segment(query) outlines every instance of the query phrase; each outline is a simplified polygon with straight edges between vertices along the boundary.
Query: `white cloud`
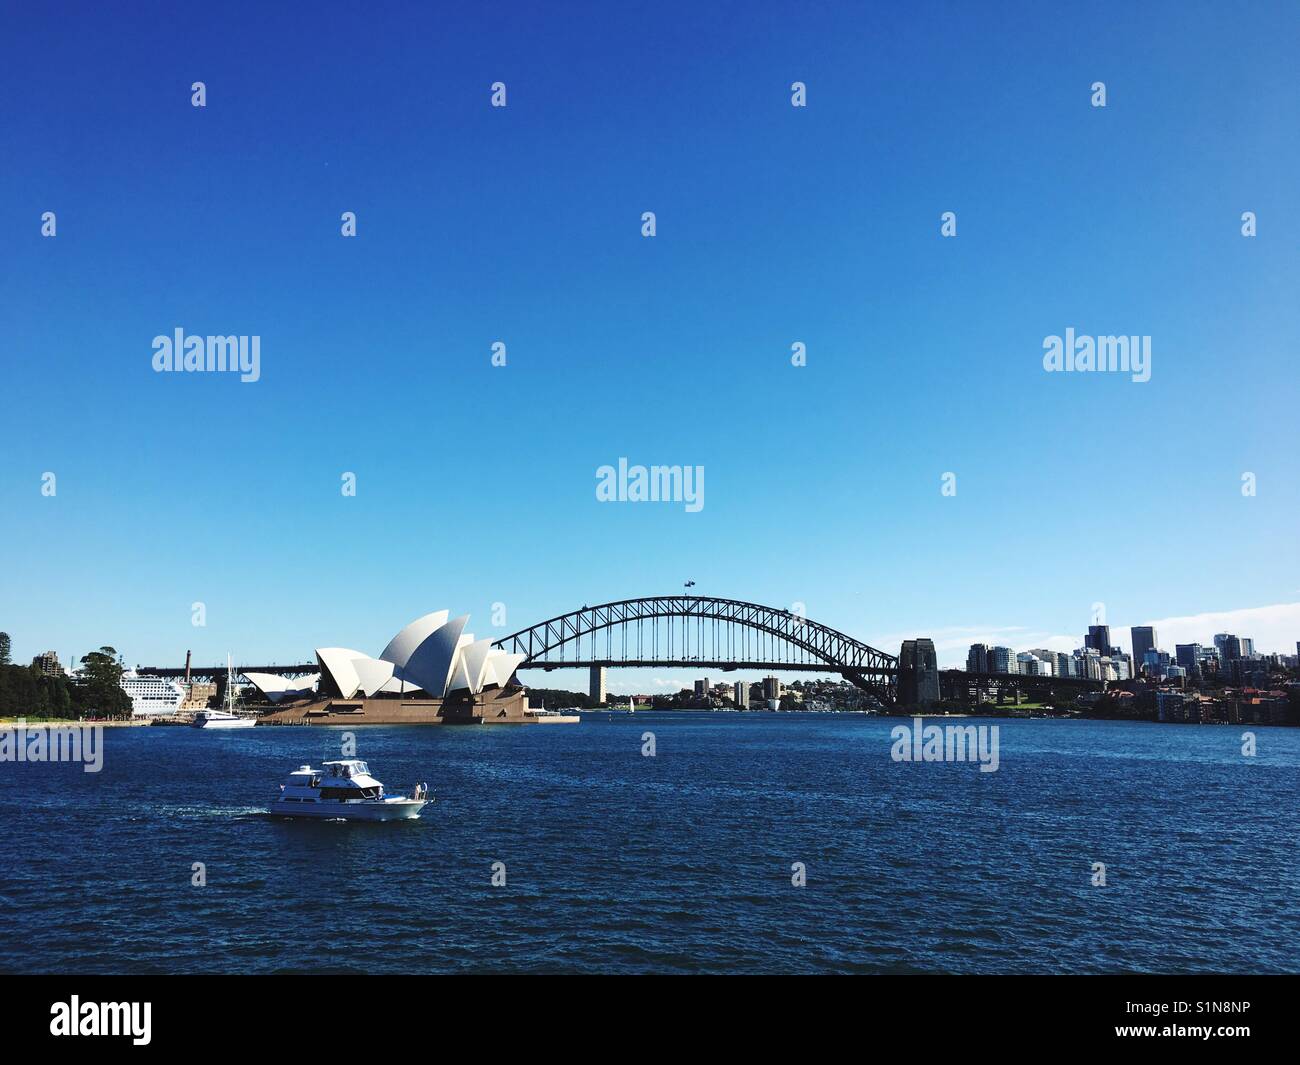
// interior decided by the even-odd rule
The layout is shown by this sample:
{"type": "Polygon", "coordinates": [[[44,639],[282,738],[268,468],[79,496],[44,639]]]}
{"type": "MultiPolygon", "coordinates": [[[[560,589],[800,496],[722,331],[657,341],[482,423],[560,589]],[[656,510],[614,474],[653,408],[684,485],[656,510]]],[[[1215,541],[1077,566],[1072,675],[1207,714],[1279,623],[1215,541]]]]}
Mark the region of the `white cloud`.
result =
{"type": "MultiPolygon", "coordinates": [[[[1300,639],[1300,603],[1288,603],[1140,622],[1154,626],[1161,649],[1172,651],[1175,643],[1196,643],[1212,645],[1214,634],[1222,632],[1252,638],[1257,652],[1296,654],[1296,641],[1300,639]]],[[[1124,643],[1128,642],[1128,628],[1123,629],[1124,643]]]]}

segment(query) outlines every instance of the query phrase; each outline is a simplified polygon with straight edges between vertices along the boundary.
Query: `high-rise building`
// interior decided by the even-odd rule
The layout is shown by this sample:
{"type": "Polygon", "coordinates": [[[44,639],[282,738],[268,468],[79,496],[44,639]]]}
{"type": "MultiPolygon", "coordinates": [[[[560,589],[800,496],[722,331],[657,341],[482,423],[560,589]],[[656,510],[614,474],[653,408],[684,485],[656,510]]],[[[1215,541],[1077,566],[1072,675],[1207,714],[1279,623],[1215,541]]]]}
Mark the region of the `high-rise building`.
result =
{"type": "Polygon", "coordinates": [[[932,640],[927,638],[903,641],[899,657],[898,672],[898,699],[905,706],[923,706],[937,703],[939,699],[939,682],[936,651],[932,640]]]}
{"type": "Polygon", "coordinates": [[[1007,673],[1011,674],[1018,673],[1018,666],[1015,653],[1009,648],[1001,646],[996,646],[988,650],[990,673],[1007,673]]]}
{"type": "Polygon", "coordinates": [[[1240,638],[1240,649],[1241,657],[1246,658],[1253,658],[1255,654],[1254,642],[1252,638],[1243,638],[1240,638]]]}
{"type": "Polygon", "coordinates": [[[1147,652],[1156,648],[1157,644],[1155,631],[1152,626],[1132,626],[1131,630],[1132,652],[1132,661],[1141,667],[1146,661],[1147,652]]]}
{"type": "Polygon", "coordinates": [[[1199,680],[1201,673],[1201,665],[1202,649],[1199,644],[1176,644],[1175,649],[1175,658],[1179,666],[1186,671],[1187,677],[1193,680],[1199,680]]]}
{"type": "Polygon", "coordinates": [[[1221,663],[1226,663],[1242,657],[1240,639],[1234,635],[1226,633],[1214,635],[1214,641],[1221,663]]]}
{"type": "Polygon", "coordinates": [[[1085,638],[1085,647],[1095,649],[1101,656],[1109,656],[1111,649],[1109,625],[1091,625],[1085,638]]]}
{"type": "Polygon", "coordinates": [[[37,668],[41,675],[55,677],[64,676],[65,672],[58,659],[56,652],[52,651],[47,651],[33,658],[32,665],[37,668]]]}
{"type": "Polygon", "coordinates": [[[1019,667],[1019,673],[1028,676],[1052,676],[1054,671],[1052,662],[1039,656],[1038,652],[1021,652],[1016,657],[1019,667]]]}
{"type": "Polygon", "coordinates": [[[1171,662],[1170,656],[1165,652],[1153,648],[1146,651],[1140,668],[1150,677],[1157,680],[1162,680],[1167,674],[1168,668],[1171,662]]]}
{"type": "Polygon", "coordinates": [[[1202,646],[1200,653],[1200,667],[1203,677],[1217,677],[1222,671],[1221,658],[1217,647],[1202,646]]]}
{"type": "Polygon", "coordinates": [[[1089,646],[1075,651],[1074,656],[1078,666],[1077,675],[1084,679],[1093,680],[1102,680],[1107,679],[1106,672],[1103,668],[1101,655],[1094,647],[1089,646]]]}
{"type": "Polygon", "coordinates": [[[782,693],[782,687],[779,679],[773,676],[768,676],[763,679],[763,696],[765,700],[780,700],[782,693]]]}
{"type": "Polygon", "coordinates": [[[1066,666],[1062,666],[1061,660],[1065,655],[1058,655],[1055,651],[1044,648],[1031,648],[1030,653],[1041,662],[1047,663],[1048,672],[1039,671],[1039,676],[1070,676],[1066,666]]]}
{"type": "Polygon", "coordinates": [[[747,710],[749,705],[749,684],[740,680],[734,683],[734,700],[738,708],[742,710],[747,710]]]}
{"type": "Polygon", "coordinates": [[[694,681],[694,692],[696,696],[707,696],[709,693],[709,687],[707,678],[694,681]]]}
{"type": "Polygon", "coordinates": [[[989,650],[987,645],[982,643],[971,644],[968,651],[966,671],[976,673],[990,673],[989,650]]]}

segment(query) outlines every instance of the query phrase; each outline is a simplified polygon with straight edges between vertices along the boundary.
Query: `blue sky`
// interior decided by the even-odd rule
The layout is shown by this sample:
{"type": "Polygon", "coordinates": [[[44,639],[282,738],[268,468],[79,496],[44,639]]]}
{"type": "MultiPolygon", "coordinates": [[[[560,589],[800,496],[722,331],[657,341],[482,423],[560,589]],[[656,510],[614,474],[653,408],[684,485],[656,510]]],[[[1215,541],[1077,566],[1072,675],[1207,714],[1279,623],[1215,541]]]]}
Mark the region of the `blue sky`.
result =
{"type": "MultiPolygon", "coordinates": [[[[1098,601],[1119,625],[1300,602],[1296,541],[1300,115],[1294,4],[655,5],[318,5],[312,14],[253,5],[10,8],[0,58],[0,341],[6,434],[0,473],[0,620],[21,660],[48,648],[76,654],[110,641],[133,663],[179,663],[189,647],[199,659],[301,660],[320,644],[377,652],[402,623],[436,607],[469,613],[478,636],[509,632],[583,604],[681,589],[788,606],[895,652],[902,636],[955,632],[941,660],[981,634],[1078,637],[1098,601]],[[152,337],[174,331],[261,336],[261,380],[152,372],[152,337]],[[1065,332],[1152,336],[1152,379],[1043,372],[1042,339],[1065,332]],[[595,469],[618,460],[705,467],[705,507],[596,502],[595,469]],[[791,82],[807,83],[808,107],[790,106],[791,82]],[[341,212],[357,213],[358,236],[340,237],[341,212]],[[940,237],[942,212],[957,212],[958,236],[940,237]],[[490,107],[492,82],[506,82],[508,107],[490,107]],[[1257,213],[1258,237],[1240,235],[1242,211],[1257,213]],[[40,236],[43,211],[57,212],[57,237],[40,236]],[[641,237],[641,212],[656,212],[658,235],[641,237]],[[190,106],[193,81],[206,82],[207,107],[190,106]],[[489,365],[493,342],[507,344],[508,366],[489,365]],[[808,366],[789,365],[793,342],[807,344],[808,366]],[[342,472],[357,474],[356,498],[339,493],[342,472]],[[491,603],[507,604],[507,625],[489,625],[491,603]],[[1096,80],[1107,83],[1107,107],[1089,105],[1096,80]],[[206,603],[207,626],[190,625],[194,601],[206,603]],[[957,496],[940,495],[943,473],[957,474],[957,496]],[[40,494],[44,472],[57,474],[57,496],[40,494]],[[1242,473],[1256,474],[1257,495],[1242,497],[1242,473]]],[[[615,679],[641,691],[692,677],[662,671],[615,679]]],[[[1264,650],[1295,649],[1286,619],[1264,650]]]]}

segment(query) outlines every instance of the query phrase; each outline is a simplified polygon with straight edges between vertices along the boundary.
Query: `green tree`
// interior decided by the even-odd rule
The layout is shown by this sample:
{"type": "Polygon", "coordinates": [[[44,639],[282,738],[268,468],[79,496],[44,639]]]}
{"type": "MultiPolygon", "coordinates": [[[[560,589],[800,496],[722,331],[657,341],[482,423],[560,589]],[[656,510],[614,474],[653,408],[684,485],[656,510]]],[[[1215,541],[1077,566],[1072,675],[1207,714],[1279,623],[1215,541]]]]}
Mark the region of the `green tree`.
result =
{"type": "Polygon", "coordinates": [[[11,665],[11,638],[7,632],[0,632],[0,667],[11,665]]]}
{"type": "Polygon", "coordinates": [[[132,701],[122,688],[120,682],[124,669],[124,664],[113,646],[103,646],[97,651],[91,652],[81,659],[81,670],[73,694],[73,704],[80,713],[91,716],[130,717],[132,710],[132,701]]]}

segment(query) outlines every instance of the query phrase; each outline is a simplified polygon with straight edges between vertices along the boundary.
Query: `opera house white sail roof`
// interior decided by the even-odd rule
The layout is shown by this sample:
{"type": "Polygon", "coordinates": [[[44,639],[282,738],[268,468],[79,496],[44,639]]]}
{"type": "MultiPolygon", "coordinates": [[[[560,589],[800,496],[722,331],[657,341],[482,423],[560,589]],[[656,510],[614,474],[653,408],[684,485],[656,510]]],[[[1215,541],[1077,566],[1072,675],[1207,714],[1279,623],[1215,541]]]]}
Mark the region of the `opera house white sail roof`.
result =
{"type": "Polygon", "coordinates": [[[296,678],[285,677],[273,674],[247,672],[242,675],[273,703],[301,698],[317,690],[320,679],[320,673],[296,678]]]}
{"type": "Polygon", "coordinates": [[[320,676],[293,680],[267,674],[244,674],[273,703],[299,696],[326,684],[345,698],[393,694],[442,698],[460,691],[477,694],[486,689],[505,686],[525,656],[494,649],[490,639],[477,640],[465,631],[468,615],[452,619],[447,611],[437,611],[416,619],[396,634],[376,659],[353,649],[336,647],[318,648],[316,654],[321,671],[320,676]]]}

